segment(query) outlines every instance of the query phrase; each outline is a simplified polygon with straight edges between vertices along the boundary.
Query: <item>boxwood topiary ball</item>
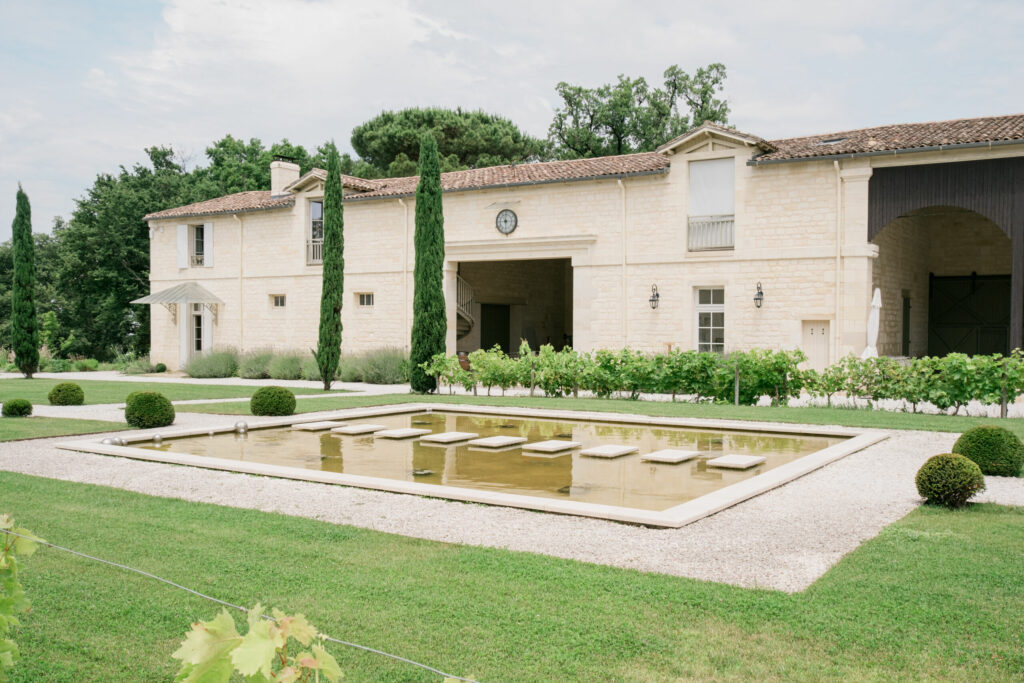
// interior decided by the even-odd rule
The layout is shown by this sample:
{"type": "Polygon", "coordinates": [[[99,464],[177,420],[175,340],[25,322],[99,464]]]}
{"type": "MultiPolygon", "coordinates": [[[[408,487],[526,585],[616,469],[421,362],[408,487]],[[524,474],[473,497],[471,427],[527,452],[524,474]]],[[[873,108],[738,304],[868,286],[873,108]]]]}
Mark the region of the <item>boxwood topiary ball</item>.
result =
{"type": "Polygon", "coordinates": [[[915,480],[919,494],[930,503],[940,504],[952,508],[963,507],[969,498],[985,489],[984,476],[977,464],[962,455],[954,454],[941,454],[929,458],[917,473],[915,480]]]}
{"type": "Polygon", "coordinates": [[[31,415],[32,411],[32,406],[31,402],[25,399],[17,398],[13,398],[3,402],[2,409],[2,417],[23,417],[31,415]]]}
{"type": "Polygon", "coordinates": [[[962,434],[953,447],[953,452],[967,457],[979,466],[983,474],[989,475],[1014,477],[1020,475],[1024,466],[1024,444],[1016,435],[1004,428],[996,426],[979,426],[968,430],[962,434]]]}
{"type": "Polygon", "coordinates": [[[172,424],[175,418],[175,411],[169,399],[160,393],[154,392],[133,392],[131,399],[126,405],[125,413],[126,421],[134,427],[145,429],[166,426],[172,424]]]}
{"type": "Polygon", "coordinates": [[[250,408],[253,415],[264,416],[285,416],[294,414],[296,404],[294,393],[283,387],[277,386],[267,386],[256,391],[250,399],[250,408]]]}
{"type": "Polygon", "coordinates": [[[82,405],[84,402],[84,392],[80,385],[70,382],[64,382],[56,385],[52,388],[48,395],[49,404],[62,406],[75,405],[82,405]]]}

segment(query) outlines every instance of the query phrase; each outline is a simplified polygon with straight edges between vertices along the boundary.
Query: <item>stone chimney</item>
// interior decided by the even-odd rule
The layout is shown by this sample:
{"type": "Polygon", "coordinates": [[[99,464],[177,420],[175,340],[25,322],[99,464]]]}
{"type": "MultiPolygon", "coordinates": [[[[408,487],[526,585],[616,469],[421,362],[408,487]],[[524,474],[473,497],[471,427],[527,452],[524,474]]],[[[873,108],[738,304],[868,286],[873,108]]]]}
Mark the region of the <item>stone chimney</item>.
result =
{"type": "Polygon", "coordinates": [[[270,166],[271,184],[271,196],[276,197],[286,194],[283,189],[300,178],[300,165],[291,162],[278,159],[271,162],[270,166]]]}

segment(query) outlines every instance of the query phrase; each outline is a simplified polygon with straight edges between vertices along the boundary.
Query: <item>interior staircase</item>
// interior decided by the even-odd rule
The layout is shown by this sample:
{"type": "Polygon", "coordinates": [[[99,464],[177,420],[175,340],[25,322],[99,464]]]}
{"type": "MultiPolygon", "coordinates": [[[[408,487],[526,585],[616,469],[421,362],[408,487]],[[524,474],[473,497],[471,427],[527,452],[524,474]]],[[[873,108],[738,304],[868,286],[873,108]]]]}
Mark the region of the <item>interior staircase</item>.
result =
{"type": "Polygon", "coordinates": [[[472,330],[476,323],[475,317],[473,313],[474,293],[473,287],[465,280],[460,276],[457,275],[457,304],[456,308],[457,316],[457,338],[460,339],[466,336],[472,330]]]}

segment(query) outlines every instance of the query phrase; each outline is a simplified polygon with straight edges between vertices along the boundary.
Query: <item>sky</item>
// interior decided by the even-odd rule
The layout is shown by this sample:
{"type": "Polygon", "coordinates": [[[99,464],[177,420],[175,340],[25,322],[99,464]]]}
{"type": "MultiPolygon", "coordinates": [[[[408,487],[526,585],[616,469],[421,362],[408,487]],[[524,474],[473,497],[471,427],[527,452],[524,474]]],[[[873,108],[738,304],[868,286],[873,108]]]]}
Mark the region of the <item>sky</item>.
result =
{"type": "Polygon", "coordinates": [[[67,217],[97,176],[145,161],[144,147],[170,145],[192,166],[205,164],[204,148],[226,134],[270,143],[286,138],[311,150],[331,137],[347,152],[352,128],[381,112],[419,105],[481,109],[508,117],[531,135],[545,136],[556,105],[555,86],[560,81],[591,87],[614,81],[617,75],[642,76],[657,85],[665,68],[675,63],[688,72],[715,61],[726,64],[731,125],[769,139],[876,125],[1024,112],[1021,85],[1024,77],[1024,3],[902,0],[713,2],[519,0],[512,2],[385,0],[172,0],[0,1],[0,242],[9,239],[19,181],[32,201],[34,230],[47,231],[56,215],[67,217]]]}

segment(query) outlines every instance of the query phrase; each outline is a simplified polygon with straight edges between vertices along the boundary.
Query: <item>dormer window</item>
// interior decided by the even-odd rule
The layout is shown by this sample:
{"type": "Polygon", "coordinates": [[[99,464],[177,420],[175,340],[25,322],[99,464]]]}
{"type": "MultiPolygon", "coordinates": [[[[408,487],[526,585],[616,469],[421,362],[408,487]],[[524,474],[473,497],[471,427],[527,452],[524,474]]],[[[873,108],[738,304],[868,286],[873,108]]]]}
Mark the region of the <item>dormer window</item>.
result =
{"type": "Polygon", "coordinates": [[[735,163],[734,157],[719,159],[693,161],[689,162],[689,206],[687,246],[689,251],[700,251],[733,249],[734,243],[735,163]]]}

